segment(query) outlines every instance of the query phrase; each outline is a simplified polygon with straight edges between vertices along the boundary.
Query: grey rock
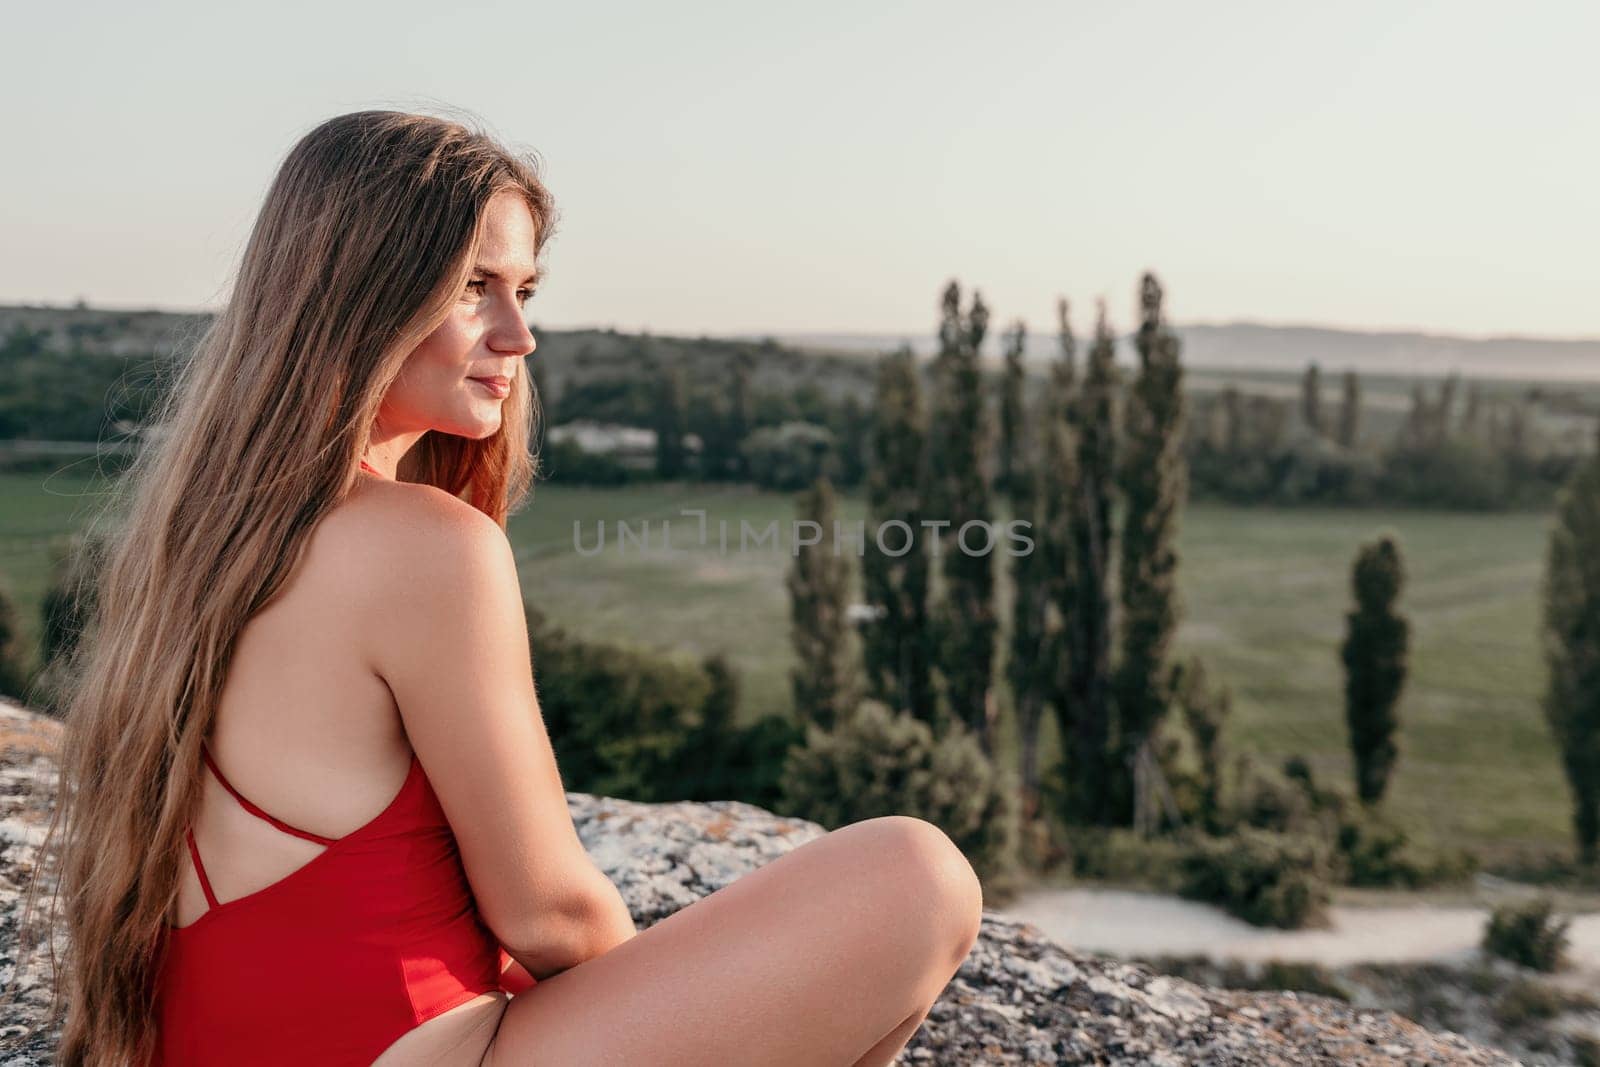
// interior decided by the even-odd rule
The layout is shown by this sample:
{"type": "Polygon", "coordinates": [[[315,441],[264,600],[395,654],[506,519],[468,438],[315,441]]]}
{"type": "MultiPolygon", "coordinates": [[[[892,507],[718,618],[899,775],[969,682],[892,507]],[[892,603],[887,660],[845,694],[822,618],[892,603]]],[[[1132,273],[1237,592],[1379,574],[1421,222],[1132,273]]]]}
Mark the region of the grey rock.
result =
{"type": "MultiPolygon", "coordinates": [[[[1433,1033],[1391,1012],[1359,1009],[1334,999],[1283,993],[1213,990],[1129,964],[1078,953],[1047,940],[1036,927],[985,913],[978,942],[899,1058],[900,1064],[945,1065],[995,1064],[1208,1065],[1215,1067],[1319,1067],[1332,1064],[1415,1065],[1506,1065],[1517,1061],[1451,1033],[1433,1033]]],[[[821,827],[737,802],[647,804],[569,792],[566,799],[580,836],[594,860],[616,884],[641,929],[825,832],[821,827]]],[[[15,996],[0,1017],[0,1067],[30,1067],[50,1063],[55,1034],[39,1028],[49,1002],[48,972],[41,964],[20,975],[14,961],[23,881],[47,819],[55,772],[49,755],[58,726],[53,720],[0,700],[0,983],[15,996]]]]}

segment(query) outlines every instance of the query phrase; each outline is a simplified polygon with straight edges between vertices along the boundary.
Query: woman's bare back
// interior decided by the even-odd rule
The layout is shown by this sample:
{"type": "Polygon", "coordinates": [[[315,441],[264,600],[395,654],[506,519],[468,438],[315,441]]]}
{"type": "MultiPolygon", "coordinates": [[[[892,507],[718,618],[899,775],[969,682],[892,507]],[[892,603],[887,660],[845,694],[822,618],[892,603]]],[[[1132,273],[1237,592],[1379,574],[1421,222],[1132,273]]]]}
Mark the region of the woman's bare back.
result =
{"type": "MultiPolygon", "coordinates": [[[[412,755],[393,696],[371,665],[367,570],[361,564],[381,521],[368,493],[394,491],[364,478],[356,491],[318,524],[296,569],[276,598],[247,622],[234,649],[208,746],[231,784],[257,805],[287,823],[329,838],[344,837],[386,808],[406,778],[412,755]]],[[[327,847],[286,833],[246,812],[212,775],[206,773],[194,834],[215,894],[224,903],[283,880],[327,847]]],[[[507,997],[495,992],[467,1002],[407,1032],[377,1062],[387,1067],[431,1064],[452,1067],[479,1064],[507,997]]],[[[207,909],[205,897],[192,863],[184,862],[174,923],[188,926],[207,909]]]]}
{"type": "MultiPolygon", "coordinates": [[[[965,858],[939,829],[917,819],[889,817],[858,822],[807,844],[652,926],[614,949],[545,979],[518,997],[488,993],[407,1031],[375,1062],[377,1067],[500,1067],[650,1063],[654,1065],[748,1064],[766,1067],[865,1067],[892,1062],[978,936],[982,890],[965,858]]],[[[369,571],[363,561],[384,520],[381,494],[413,491],[404,485],[363,479],[360,487],[321,522],[281,595],[248,622],[235,650],[210,742],[216,758],[238,790],[284,821],[330,837],[342,836],[381,812],[403,781],[412,755],[399,710],[373,663],[369,571]]],[[[242,896],[287,876],[324,847],[284,833],[242,811],[208,775],[195,836],[220,901],[242,896]]],[[[206,908],[198,880],[186,869],[175,922],[190,923],[206,908]]]]}

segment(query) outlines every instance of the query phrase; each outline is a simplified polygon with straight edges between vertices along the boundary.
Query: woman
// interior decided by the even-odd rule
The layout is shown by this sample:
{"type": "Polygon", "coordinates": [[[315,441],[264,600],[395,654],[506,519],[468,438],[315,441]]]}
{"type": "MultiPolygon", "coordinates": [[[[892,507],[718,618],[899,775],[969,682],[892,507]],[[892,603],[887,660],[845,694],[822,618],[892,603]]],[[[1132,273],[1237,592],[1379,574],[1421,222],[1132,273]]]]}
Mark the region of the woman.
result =
{"type": "Polygon", "coordinates": [[[64,1065],[305,1063],[499,1067],[610,1064],[874,1065],[893,1061],[972,946],[981,916],[980,885],[959,850],[932,824],[899,816],[861,821],[811,842],[641,932],[577,838],[538,708],[517,575],[504,527],[537,473],[527,450],[535,407],[523,360],[536,349],[523,317],[555,214],[532,164],[457,121],[372,110],[333,118],[303,137],[282,165],[251,234],[230,298],[183,367],[152,440],[123,481],[131,498],[94,592],[97,606],[67,710],[58,821],[68,963],[56,990],[69,1003],[59,1058],[64,1065]]]}

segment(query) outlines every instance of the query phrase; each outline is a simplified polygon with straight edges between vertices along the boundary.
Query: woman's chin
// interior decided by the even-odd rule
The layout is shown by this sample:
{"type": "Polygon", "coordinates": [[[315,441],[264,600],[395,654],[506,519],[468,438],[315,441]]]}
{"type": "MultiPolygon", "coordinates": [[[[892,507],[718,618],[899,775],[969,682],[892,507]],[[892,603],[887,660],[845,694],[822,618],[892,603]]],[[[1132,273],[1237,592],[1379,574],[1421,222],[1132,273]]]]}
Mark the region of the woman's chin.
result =
{"type": "Polygon", "coordinates": [[[474,418],[456,420],[447,427],[438,427],[440,431],[451,435],[479,441],[492,436],[501,430],[502,421],[497,410],[491,418],[480,415],[474,418]]]}

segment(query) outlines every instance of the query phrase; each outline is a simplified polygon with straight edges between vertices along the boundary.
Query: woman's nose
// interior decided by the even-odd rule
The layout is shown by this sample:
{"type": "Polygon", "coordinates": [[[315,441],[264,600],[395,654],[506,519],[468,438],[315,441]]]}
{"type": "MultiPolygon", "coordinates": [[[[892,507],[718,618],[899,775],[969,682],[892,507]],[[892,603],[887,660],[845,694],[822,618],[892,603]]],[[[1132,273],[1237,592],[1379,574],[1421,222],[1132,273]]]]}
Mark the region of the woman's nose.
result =
{"type": "Polygon", "coordinates": [[[499,351],[524,355],[532,354],[537,346],[536,340],[527,324],[519,314],[512,317],[501,327],[491,334],[490,347],[499,351]]]}

